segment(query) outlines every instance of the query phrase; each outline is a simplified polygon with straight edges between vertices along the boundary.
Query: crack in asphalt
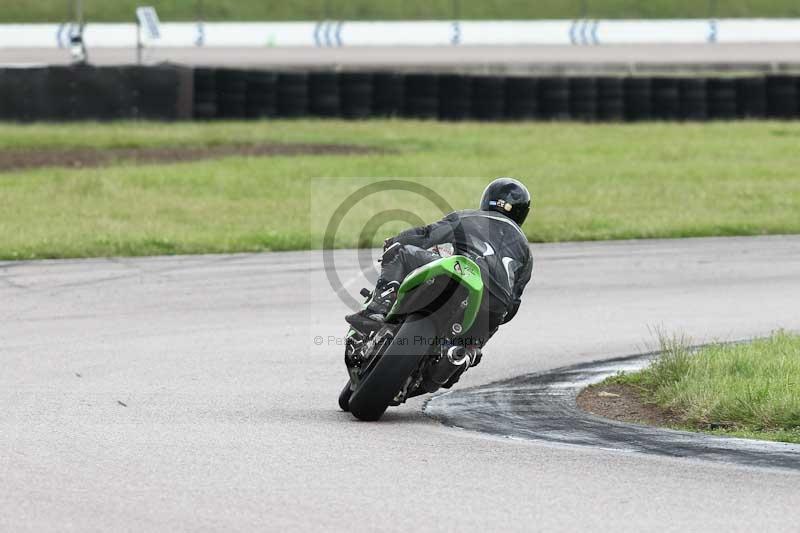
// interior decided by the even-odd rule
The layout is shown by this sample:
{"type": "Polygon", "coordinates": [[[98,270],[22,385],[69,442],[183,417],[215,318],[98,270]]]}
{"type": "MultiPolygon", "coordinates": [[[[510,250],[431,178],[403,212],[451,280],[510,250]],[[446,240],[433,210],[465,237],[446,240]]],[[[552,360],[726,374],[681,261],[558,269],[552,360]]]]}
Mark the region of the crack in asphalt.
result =
{"type": "Polygon", "coordinates": [[[658,352],[651,352],[601,361],[586,363],[518,377],[462,390],[455,390],[434,396],[425,403],[424,412],[448,426],[487,433],[491,435],[571,445],[588,446],[624,452],[634,452],[679,458],[688,458],[755,467],[779,468],[800,471],[800,445],[719,436],[619,422],[585,412],[577,406],[576,399],[582,389],[619,372],[637,370],[646,365],[658,352]]]}

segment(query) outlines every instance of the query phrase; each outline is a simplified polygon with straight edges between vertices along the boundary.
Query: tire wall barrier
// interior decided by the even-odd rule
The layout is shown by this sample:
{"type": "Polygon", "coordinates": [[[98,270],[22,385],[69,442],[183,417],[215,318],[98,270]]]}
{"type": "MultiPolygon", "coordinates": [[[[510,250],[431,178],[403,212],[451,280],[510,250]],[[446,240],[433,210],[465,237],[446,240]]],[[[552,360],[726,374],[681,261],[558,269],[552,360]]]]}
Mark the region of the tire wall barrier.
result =
{"type": "MultiPolygon", "coordinates": [[[[198,88],[200,92],[195,91],[194,80],[197,76],[191,69],[172,66],[145,67],[131,66],[97,68],[86,66],[53,66],[38,68],[0,68],[0,120],[24,121],[144,119],[171,120],[192,118],[198,96],[208,98],[217,90],[207,83],[198,88]]],[[[208,116],[218,116],[217,110],[206,107],[205,111],[208,116]]]]}
{"type": "Polygon", "coordinates": [[[167,65],[159,66],[0,68],[0,121],[149,119],[160,120],[197,119],[201,120],[321,117],[359,119],[373,117],[401,117],[448,120],[571,120],[591,122],[760,119],[800,119],[800,75],[764,75],[741,77],[645,77],[533,76],[529,77],[426,73],[303,71],[280,72],[250,69],[212,68],[188,68],[167,65]]]}

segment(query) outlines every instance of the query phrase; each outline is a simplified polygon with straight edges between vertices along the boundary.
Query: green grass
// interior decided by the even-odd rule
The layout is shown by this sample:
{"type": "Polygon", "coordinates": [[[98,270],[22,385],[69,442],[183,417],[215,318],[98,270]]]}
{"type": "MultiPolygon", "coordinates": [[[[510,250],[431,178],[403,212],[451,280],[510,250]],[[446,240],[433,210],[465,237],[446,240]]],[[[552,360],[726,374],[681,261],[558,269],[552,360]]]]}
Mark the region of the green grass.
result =
{"type": "Polygon", "coordinates": [[[643,391],[646,400],[674,412],[681,420],[680,428],[705,431],[725,435],[800,443],[800,336],[779,331],[768,338],[744,344],[715,344],[704,347],[693,354],[683,340],[662,340],[662,353],[649,367],[639,372],[616,376],[610,381],[634,386],[643,391]]]}
{"type": "MultiPolygon", "coordinates": [[[[392,151],[367,155],[254,158],[238,157],[169,165],[121,165],[92,169],[50,168],[0,173],[0,259],[16,259],[277,250],[319,248],[331,214],[348,194],[381,178],[407,177],[433,188],[456,209],[474,207],[487,181],[497,175],[514,175],[526,182],[534,197],[534,211],[523,228],[531,241],[548,241],[800,233],[800,149],[800,123],[756,122],[731,123],[594,125],[560,123],[490,124],[375,120],[360,122],[310,120],[236,123],[129,123],[61,125],[0,125],[0,148],[41,150],[49,148],[92,147],[204,146],[227,143],[290,142],[360,143],[392,151]]],[[[346,217],[334,243],[341,247],[372,244],[407,225],[401,222],[379,224],[374,238],[361,232],[373,214],[389,209],[407,208],[426,221],[441,217],[441,210],[424,198],[408,193],[384,193],[369,198],[346,217]]]]}
{"type": "MultiPolygon", "coordinates": [[[[684,0],[542,0],[535,2],[528,0],[383,0],[296,0],[289,2],[268,2],[260,0],[155,0],[146,4],[155,6],[162,20],[168,21],[204,19],[209,20],[249,20],[392,19],[530,19],[553,18],[570,19],[584,16],[600,18],[764,17],[787,17],[800,15],[800,5],[790,0],[719,0],[712,2],[684,0]]],[[[0,22],[59,22],[70,18],[70,2],[63,0],[4,0],[0,18],[0,22]]],[[[83,0],[85,17],[89,21],[133,21],[135,8],[143,3],[139,0],[83,0]]]]}

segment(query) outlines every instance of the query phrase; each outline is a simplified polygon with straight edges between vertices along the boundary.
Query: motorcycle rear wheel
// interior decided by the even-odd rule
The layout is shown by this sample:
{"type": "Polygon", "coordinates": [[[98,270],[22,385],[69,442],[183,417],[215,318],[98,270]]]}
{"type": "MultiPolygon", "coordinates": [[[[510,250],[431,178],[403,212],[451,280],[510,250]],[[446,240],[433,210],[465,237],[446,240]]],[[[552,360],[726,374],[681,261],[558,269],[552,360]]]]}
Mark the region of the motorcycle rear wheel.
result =
{"type": "Polygon", "coordinates": [[[352,394],[351,384],[349,379],[340,393],[338,400],[339,407],[344,411],[347,412],[349,411],[349,401],[352,394]]]}
{"type": "Polygon", "coordinates": [[[421,315],[411,315],[400,328],[389,346],[367,375],[362,378],[350,397],[349,410],[357,418],[364,421],[375,421],[379,419],[425,356],[434,348],[430,342],[420,342],[420,339],[434,339],[436,331],[433,321],[421,315]]]}

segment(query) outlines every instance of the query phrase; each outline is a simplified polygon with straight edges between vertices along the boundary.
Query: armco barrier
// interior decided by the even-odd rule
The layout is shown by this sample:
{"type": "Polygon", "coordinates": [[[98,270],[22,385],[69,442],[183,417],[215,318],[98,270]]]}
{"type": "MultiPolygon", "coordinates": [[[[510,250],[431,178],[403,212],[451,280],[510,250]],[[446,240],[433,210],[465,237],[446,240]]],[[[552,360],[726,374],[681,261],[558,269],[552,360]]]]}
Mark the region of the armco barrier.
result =
{"type": "Polygon", "coordinates": [[[0,69],[0,120],[27,121],[43,120],[182,119],[230,119],[309,116],[355,118],[390,116],[450,120],[559,120],[598,121],[691,120],[753,118],[800,119],[800,76],[788,75],[704,78],[700,77],[519,77],[424,73],[287,71],[283,72],[221,68],[187,68],[165,65],[153,67],[91,67],[83,66],[0,69]]]}

